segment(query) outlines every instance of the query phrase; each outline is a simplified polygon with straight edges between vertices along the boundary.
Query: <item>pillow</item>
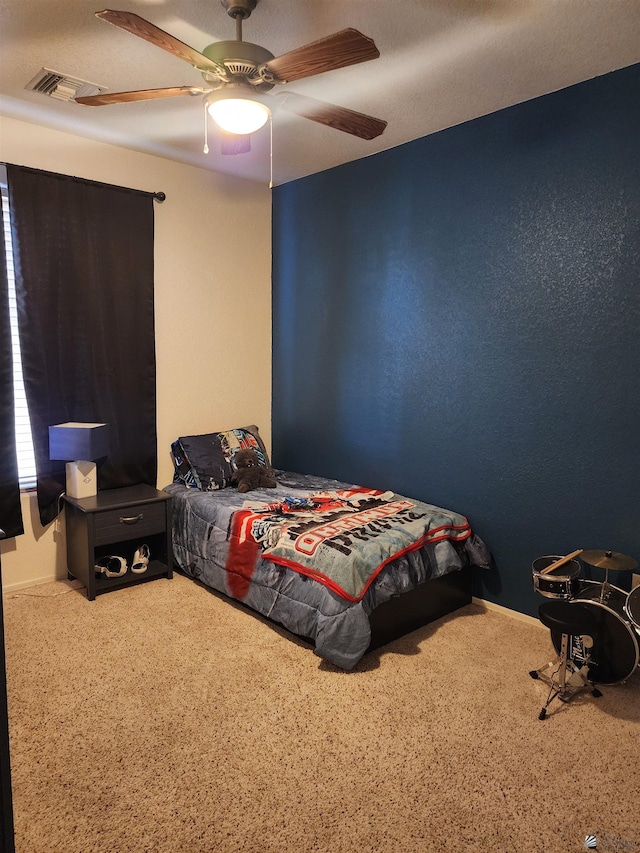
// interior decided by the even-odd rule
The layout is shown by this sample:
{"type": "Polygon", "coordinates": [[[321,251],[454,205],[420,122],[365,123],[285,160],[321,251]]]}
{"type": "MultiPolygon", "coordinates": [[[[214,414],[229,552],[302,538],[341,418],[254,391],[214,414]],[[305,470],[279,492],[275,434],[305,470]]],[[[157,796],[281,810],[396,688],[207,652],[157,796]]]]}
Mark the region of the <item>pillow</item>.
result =
{"type": "Polygon", "coordinates": [[[270,467],[269,457],[256,425],[250,425],[229,430],[201,435],[183,436],[174,441],[171,446],[174,463],[174,482],[179,482],[190,488],[197,488],[203,491],[217,490],[230,486],[233,473],[236,469],[234,463],[235,453],[242,449],[252,448],[256,451],[261,466],[270,467]]]}

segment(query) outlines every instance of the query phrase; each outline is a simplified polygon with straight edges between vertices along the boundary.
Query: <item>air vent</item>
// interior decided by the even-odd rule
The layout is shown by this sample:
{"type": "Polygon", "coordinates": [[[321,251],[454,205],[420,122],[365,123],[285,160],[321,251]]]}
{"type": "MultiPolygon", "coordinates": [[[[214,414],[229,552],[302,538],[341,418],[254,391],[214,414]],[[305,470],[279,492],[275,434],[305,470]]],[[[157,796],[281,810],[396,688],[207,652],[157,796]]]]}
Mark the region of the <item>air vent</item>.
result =
{"type": "Polygon", "coordinates": [[[25,89],[35,91],[49,97],[64,101],[71,101],[77,96],[86,96],[98,94],[104,91],[108,87],[104,87],[48,69],[42,68],[25,87],[25,89]]]}

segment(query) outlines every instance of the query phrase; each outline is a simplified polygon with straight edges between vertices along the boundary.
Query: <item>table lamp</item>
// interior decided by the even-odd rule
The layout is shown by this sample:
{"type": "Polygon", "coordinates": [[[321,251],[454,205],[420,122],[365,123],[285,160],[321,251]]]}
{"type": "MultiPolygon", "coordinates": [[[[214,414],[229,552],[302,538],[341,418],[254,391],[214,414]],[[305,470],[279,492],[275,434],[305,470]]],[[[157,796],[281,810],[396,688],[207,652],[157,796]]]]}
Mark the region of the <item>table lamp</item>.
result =
{"type": "Polygon", "coordinates": [[[97,495],[97,471],[95,462],[108,455],[109,435],[109,425],[104,423],[90,423],[69,422],[61,424],[49,426],[49,459],[54,460],[66,460],[66,495],[79,499],[97,495]]]}

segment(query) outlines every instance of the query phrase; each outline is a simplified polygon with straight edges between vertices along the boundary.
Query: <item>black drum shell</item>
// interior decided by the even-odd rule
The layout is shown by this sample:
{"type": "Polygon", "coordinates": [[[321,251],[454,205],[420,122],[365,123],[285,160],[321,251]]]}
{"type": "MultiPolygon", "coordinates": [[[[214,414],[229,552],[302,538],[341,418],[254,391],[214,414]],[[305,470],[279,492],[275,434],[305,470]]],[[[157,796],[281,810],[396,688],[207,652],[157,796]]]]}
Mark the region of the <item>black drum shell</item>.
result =
{"type": "Polygon", "coordinates": [[[628,593],[624,609],[628,619],[632,622],[636,629],[640,630],[640,584],[628,593]]]}
{"type": "Polygon", "coordinates": [[[532,564],[533,580],[534,589],[545,597],[565,600],[573,598],[578,590],[578,576],[581,570],[581,565],[576,559],[572,559],[549,574],[545,575],[541,574],[542,570],[563,557],[561,556],[544,556],[536,559],[532,564]]]}
{"type": "MultiPolygon", "coordinates": [[[[627,593],[617,587],[591,581],[583,581],[572,603],[588,606],[597,617],[597,628],[593,647],[590,652],[592,660],[589,670],[589,676],[596,684],[616,684],[625,682],[635,671],[640,661],[640,648],[636,631],[626,617],[625,608],[627,593]]],[[[573,637],[571,647],[571,657],[577,664],[584,660],[584,650],[581,643],[581,638],[573,637]]],[[[556,631],[551,631],[551,638],[556,651],[560,654],[562,634],[556,631]]]]}

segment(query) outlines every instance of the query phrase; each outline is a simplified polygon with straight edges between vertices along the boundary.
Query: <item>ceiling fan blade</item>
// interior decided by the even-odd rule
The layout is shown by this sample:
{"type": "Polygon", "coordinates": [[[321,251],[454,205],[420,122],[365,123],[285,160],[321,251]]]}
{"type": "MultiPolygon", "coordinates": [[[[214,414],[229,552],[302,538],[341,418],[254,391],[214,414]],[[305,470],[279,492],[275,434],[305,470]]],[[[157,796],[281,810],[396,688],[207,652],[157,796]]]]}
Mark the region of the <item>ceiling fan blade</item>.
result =
{"type": "Polygon", "coordinates": [[[228,134],[221,130],[221,153],[224,155],[231,155],[247,153],[251,151],[251,135],[228,134]]]}
{"type": "Polygon", "coordinates": [[[217,74],[225,71],[221,66],[193,48],[134,13],[115,10],[105,10],[95,13],[96,16],[171,53],[178,58],[187,62],[200,71],[209,71],[217,74]]]}
{"type": "Polygon", "coordinates": [[[373,40],[365,36],[356,29],[349,28],[296,49],[266,62],[264,66],[281,82],[290,82],[321,73],[378,58],[380,54],[373,40]]]}
{"type": "Polygon", "coordinates": [[[345,108],[291,92],[283,92],[275,95],[281,108],[300,116],[350,134],[366,140],[371,140],[382,134],[387,125],[386,121],[345,108]]]}
{"type": "Polygon", "coordinates": [[[75,102],[83,105],[94,106],[99,106],[165,98],[184,95],[200,95],[208,93],[210,90],[200,87],[193,87],[183,86],[181,87],[151,89],[112,93],[103,93],[96,95],[75,98],[75,102]]]}

